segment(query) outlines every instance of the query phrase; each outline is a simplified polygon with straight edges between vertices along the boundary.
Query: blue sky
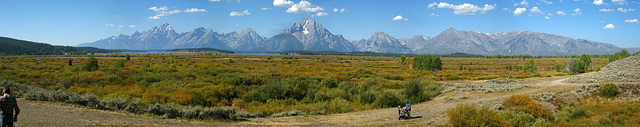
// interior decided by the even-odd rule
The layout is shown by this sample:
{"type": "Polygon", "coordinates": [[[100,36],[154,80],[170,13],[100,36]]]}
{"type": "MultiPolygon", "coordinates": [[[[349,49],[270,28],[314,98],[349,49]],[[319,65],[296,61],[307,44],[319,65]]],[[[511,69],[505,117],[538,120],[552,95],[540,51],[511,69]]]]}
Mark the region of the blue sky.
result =
{"type": "Polygon", "coordinates": [[[490,33],[507,32],[517,30],[524,30],[554,34],[612,44],[622,47],[640,47],[640,24],[638,20],[640,16],[640,2],[632,0],[507,0],[500,1],[488,0],[437,0],[307,0],[218,0],[65,0],[61,1],[45,0],[0,0],[0,36],[60,45],[76,45],[81,43],[90,42],[121,34],[130,35],[136,31],[144,31],[167,22],[179,33],[187,32],[198,27],[210,28],[215,31],[225,33],[252,28],[263,36],[270,37],[298,22],[303,18],[311,18],[319,22],[333,34],[342,34],[346,39],[353,40],[366,39],[378,31],[383,31],[397,38],[410,38],[416,35],[435,36],[444,30],[450,28],[490,33]]]}

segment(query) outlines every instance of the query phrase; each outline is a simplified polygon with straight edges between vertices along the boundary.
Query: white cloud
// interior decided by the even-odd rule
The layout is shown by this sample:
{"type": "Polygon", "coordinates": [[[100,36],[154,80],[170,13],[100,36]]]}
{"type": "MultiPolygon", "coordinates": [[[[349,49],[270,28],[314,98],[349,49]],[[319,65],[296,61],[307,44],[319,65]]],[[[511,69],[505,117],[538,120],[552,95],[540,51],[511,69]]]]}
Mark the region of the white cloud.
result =
{"type": "Polygon", "coordinates": [[[507,10],[506,11],[510,9],[506,8],[503,8],[503,10],[507,10]]]}
{"type": "Polygon", "coordinates": [[[601,23],[604,23],[606,21],[601,21],[601,23]]]}
{"type": "Polygon", "coordinates": [[[247,11],[249,10],[245,10],[242,12],[238,12],[232,11],[230,14],[230,16],[243,16],[252,14],[247,11]]]}
{"type": "Polygon", "coordinates": [[[599,9],[600,12],[612,12],[615,10],[611,9],[599,9]]]}
{"type": "Polygon", "coordinates": [[[111,27],[115,25],[111,24],[105,24],[105,26],[108,26],[111,27]]]}
{"type": "Polygon", "coordinates": [[[557,11],[556,14],[561,15],[567,15],[562,11],[557,11]]]}
{"type": "Polygon", "coordinates": [[[520,5],[527,6],[528,6],[528,2],[525,0],[523,0],[520,4],[520,5]]]}
{"type": "Polygon", "coordinates": [[[613,3],[620,4],[624,4],[627,2],[624,0],[612,0],[613,3]]]}
{"type": "Polygon", "coordinates": [[[435,2],[428,5],[428,8],[447,8],[452,9],[454,10],[454,14],[456,14],[461,15],[459,14],[468,15],[474,15],[479,11],[483,14],[487,12],[488,11],[495,9],[495,4],[493,5],[485,4],[483,8],[481,8],[477,6],[472,4],[466,3],[459,5],[455,5],[443,2],[437,3],[436,4],[435,2]]]}
{"type": "Polygon", "coordinates": [[[155,7],[151,7],[147,10],[151,10],[156,12],[163,11],[167,11],[168,10],[167,6],[159,7],[153,6],[155,7]]]}
{"type": "Polygon", "coordinates": [[[572,14],[572,16],[581,15],[582,13],[581,14],[581,9],[579,8],[577,8],[573,11],[576,12],[572,14]]]}
{"type": "Polygon", "coordinates": [[[273,8],[261,8],[261,10],[271,10],[273,8]]]}
{"type": "Polygon", "coordinates": [[[125,26],[122,25],[118,25],[120,26],[116,26],[120,28],[125,26]]]}
{"type": "Polygon", "coordinates": [[[434,13],[432,13],[431,16],[435,17],[439,17],[440,16],[434,13]]]}
{"type": "Polygon", "coordinates": [[[515,3],[514,6],[522,5],[523,6],[528,6],[528,2],[525,0],[523,0],[523,1],[519,3],[515,3]]]}
{"type": "Polygon", "coordinates": [[[393,21],[397,21],[402,20],[407,21],[408,19],[403,17],[400,15],[397,16],[392,19],[393,21]]]}
{"type": "Polygon", "coordinates": [[[295,4],[294,3],[293,1],[285,0],[274,0],[273,4],[274,6],[285,7],[290,7],[295,4]]]}
{"type": "Polygon", "coordinates": [[[318,16],[318,17],[322,16],[326,16],[329,14],[325,12],[319,12],[314,15],[311,16],[313,17],[314,16],[318,16]]]}
{"type": "Polygon", "coordinates": [[[160,19],[162,17],[169,16],[167,15],[174,14],[182,12],[180,10],[176,10],[168,11],[168,10],[167,6],[159,7],[153,6],[155,7],[151,7],[147,9],[155,12],[156,12],[156,15],[149,17],[147,18],[150,19],[160,19]]]}
{"type": "Polygon", "coordinates": [[[345,12],[345,9],[344,8],[340,9],[335,8],[334,7],[333,12],[345,12]]]}
{"type": "Polygon", "coordinates": [[[635,19],[631,20],[625,20],[626,23],[636,23],[636,24],[640,23],[638,20],[639,19],[635,19]]]}
{"type": "Polygon", "coordinates": [[[593,4],[596,5],[603,5],[604,4],[603,0],[594,0],[593,4]]]}
{"type": "Polygon", "coordinates": [[[208,1],[215,2],[219,2],[221,0],[210,0],[208,1]]]}
{"type": "Polygon", "coordinates": [[[632,8],[627,9],[621,8],[616,9],[621,12],[626,12],[624,13],[631,11],[635,11],[635,9],[630,9],[632,8]]]}
{"type": "Polygon", "coordinates": [[[189,13],[202,12],[207,12],[207,10],[203,9],[193,8],[188,9],[184,10],[185,13],[189,13]]]}
{"type": "Polygon", "coordinates": [[[604,25],[603,29],[613,29],[616,27],[612,24],[609,24],[605,26],[604,25]]]}
{"type": "MultiPolygon", "coordinates": [[[[539,0],[543,3],[548,4],[552,4],[554,3],[546,0],[539,0]]],[[[562,2],[561,0],[560,2],[562,2]]]]}
{"type": "Polygon", "coordinates": [[[514,16],[518,16],[526,12],[527,9],[525,8],[516,8],[516,10],[514,12],[514,16]]]}
{"type": "Polygon", "coordinates": [[[537,13],[542,14],[543,13],[538,7],[534,7],[530,9],[530,13],[537,13]]]}
{"type": "MultiPolygon", "coordinates": [[[[301,13],[320,12],[326,10],[318,6],[314,5],[307,1],[302,1],[297,4],[293,4],[293,5],[285,11],[288,13],[301,13]]],[[[275,1],[274,2],[275,4],[275,1]]]]}
{"type": "Polygon", "coordinates": [[[548,16],[543,17],[546,19],[550,19],[550,17],[548,16]]]}
{"type": "Polygon", "coordinates": [[[130,28],[134,28],[136,26],[134,25],[129,25],[130,28]]]}

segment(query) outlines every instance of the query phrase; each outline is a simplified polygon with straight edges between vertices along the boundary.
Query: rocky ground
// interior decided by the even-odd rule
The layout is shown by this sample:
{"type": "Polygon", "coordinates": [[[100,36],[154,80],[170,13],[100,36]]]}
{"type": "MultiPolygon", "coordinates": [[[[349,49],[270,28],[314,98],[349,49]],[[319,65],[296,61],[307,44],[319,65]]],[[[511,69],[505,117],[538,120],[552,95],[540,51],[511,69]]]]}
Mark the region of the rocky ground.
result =
{"type": "Polygon", "coordinates": [[[570,78],[566,81],[570,82],[591,83],[619,82],[640,82],[640,55],[634,55],[636,56],[631,56],[623,59],[612,62],[600,70],[600,71],[583,75],[570,78]]]}
{"type": "Polygon", "coordinates": [[[492,79],[487,81],[483,83],[459,83],[441,82],[442,86],[446,89],[441,93],[445,93],[450,92],[455,90],[468,91],[482,91],[485,93],[491,93],[502,92],[518,90],[524,88],[530,87],[529,85],[525,85],[523,81],[523,80],[518,79],[504,78],[499,78],[495,79],[492,79]]]}

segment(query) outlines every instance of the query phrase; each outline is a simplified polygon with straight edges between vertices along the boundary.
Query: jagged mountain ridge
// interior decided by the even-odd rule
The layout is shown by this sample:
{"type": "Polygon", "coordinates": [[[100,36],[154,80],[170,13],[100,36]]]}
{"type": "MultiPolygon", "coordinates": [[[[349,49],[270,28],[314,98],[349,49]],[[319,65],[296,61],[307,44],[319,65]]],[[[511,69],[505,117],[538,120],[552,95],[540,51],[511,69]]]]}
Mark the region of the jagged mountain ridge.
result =
{"type": "Polygon", "coordinates": [[[249,28],[241,32],[219,33],[215,32],[211,29],[197,28],[191,31],[177,34],[170,25],[166,23],[158,27],[154,27],[146,31],[136,32],[130,36],[126,35],[113,36],[90,43],[85,43],[77,46],[90,46],[109,49],[136,49],[140,50],[156,49],[201,48],[207,47],[227,50],[246,51],[278,51],[297,50],[320,51],[339,51],[343,52],[356,51],[367,51],[387,53],[443,54],[460,52],[469,54],[492,55],[540,55],[544,56],[561,55],[597,54],[610,54],[622,50],[618,46],[609,44],[551,34],[527,31],[513,31],[506,33],[496,33],[492,34],[473,31],[461,31],[451,28],[444,31],[434,37],[419,35],[409,38],[397,39],[385,32],[377,32],[368,39],[354,40],[347,40],[341,35],[334,35],[313,19],[304,18],[298,23],[293,24],[290,28],[284,29],[277,35],[270,38],[261,36],[255,31],[249,28]]]}
{"type": "Polygon", "coordinates": [[[325,51],[329,50],[345,52],[353,51],[353,45],[341,35],[335,35],[328,31],[327,29],[323,28],[322,24],[316,22],[312,19],[304,18],[298,23],[293,24],[290,28],[282,30],[279,35],[287,34],[292,35],[302,43],[304,47],[302,50],[315,51],[325,51]]]}

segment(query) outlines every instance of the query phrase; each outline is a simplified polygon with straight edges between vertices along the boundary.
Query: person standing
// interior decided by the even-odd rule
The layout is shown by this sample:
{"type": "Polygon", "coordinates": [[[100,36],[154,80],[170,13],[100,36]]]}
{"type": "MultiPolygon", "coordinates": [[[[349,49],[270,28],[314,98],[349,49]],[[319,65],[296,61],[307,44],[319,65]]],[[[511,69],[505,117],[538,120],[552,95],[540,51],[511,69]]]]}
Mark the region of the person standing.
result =
{"type": "Polygon", "coordinates": [[[1,122],[1,127],[14,127],[14,122],[17,122],[17,118],[20,111],[19,106],[18,108],[17,102],[14,96],[10,95],[10,89],[7,85],[7,87],[4,87],[3,91],[4,95],[0,97],[0,104],[1,116],[0,114],[1,122]]]}
{"type": "Polygon", "coordinates": [[[411,118],[410,114],[411,110],[411,105],[408,100],[407,102],[406,100],[406,106],[405,106],[407,117],[411,118]]]}

